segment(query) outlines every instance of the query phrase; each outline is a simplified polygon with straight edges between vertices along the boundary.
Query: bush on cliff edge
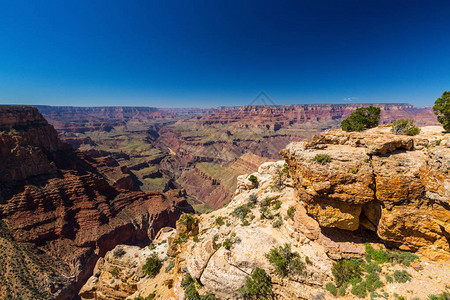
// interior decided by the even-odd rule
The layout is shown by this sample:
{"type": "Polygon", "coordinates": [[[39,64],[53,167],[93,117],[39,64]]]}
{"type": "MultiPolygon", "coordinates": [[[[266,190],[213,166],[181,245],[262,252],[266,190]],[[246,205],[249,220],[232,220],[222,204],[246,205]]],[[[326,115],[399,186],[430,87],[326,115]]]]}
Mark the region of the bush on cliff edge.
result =
{"type": "Polygon", "coordinates": [[[420,128],[414,125],[414,121],[411,119],[400,119],[393,122],[391,130],[392,133],[398,135],[405,135],[412,136],[416,135],[420,132],[420,128]]]}
{"type": "Polygon", "coordinates": [[[434,113],[438,116],[437,118],[439,122],[443,125],[444,129],[448,132],[450,132],[450,92],[446,91],[444,91],[441,97],[436,100],[434,105],[433,108],[434,113]]]}
{"type": "Polygon", "coordinates": [[[347,131],[361,131],[378,126],[380,118],[380,108],[371,106],[359,108],[354,112],[346,119],[342,121],[342,130],[347,131]]]}

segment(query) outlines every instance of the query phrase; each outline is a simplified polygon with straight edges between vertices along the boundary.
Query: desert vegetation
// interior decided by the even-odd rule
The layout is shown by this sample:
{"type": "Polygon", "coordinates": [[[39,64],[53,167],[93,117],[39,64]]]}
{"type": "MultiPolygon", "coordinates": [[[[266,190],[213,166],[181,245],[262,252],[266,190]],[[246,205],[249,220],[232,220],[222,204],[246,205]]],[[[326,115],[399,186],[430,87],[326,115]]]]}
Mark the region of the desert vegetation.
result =
{"type": "Polygon", "coordinates": [[[400,119],[393,122],[391,130],[392,133],[398,135],[405,135],[412,136],[416,135],[420,132],[420,128],[414,125],[414,121],[411,119],[400,119]]]}
{"type": "Polygon", "coordinates": [[[152,253],[152,254],[147,260],[143,267],[143,270],[146,275],[150,275],[152,277],[156,276],[159,272],[162,266],[162,262],[159,259],[156,253],[152,253]]]}
{"type": "Polygon", "coordinates": [[[441,97],[436,100],[434,106],[433,105],[433,110],[437,116],[439,122],[443,125],[444,129],[448,132],[450,132],[450,92],[448,91],[444,91],[441,97]]]}
{"type": "Polygon", "coordinates": [[[331,157],[327,154],[316,154],[312,160],[313,161],[318,163],[322,165],[324,165],[332,161],[331,157]]]}
{"type": "Polygon", "coordinates": [[[347,119],[343,120],[341,124],[342,130],[347,131],[361,131],[378,126],[380,119],[380,108],[378,107],[371,106],[367,107],[357,108],[356,111],[351,114],[347,119]]]}
{"type": "MultiPolygon", "coordinates": [[[[332,271],[334,279],[334,283],[327,283],[325,289],[335,296],[338,295],[343,296],[347,294],[347,290],[351,285],[350,293],[360,298],[366,297],[367,293],[371,293],[371,298],[375,295],[377,290],[381,288],[385,285],[380,276],[384,266],[398,264],[406,267],[419,258],[416,255],[408,252],[394,251],[381,248],[376,251],[370,244],[366,244],[366,251],[364,259],[359,259],[355,258],[349,259],[342,259],[337,261],[333,264],[332,271]]],[[[395,270],[394,272],[384,271],[388,272],[385,276],[385,282],[390,283],[394,282],[401,283],[405,283],[411,280],[411,275],[405,270],[395,270]]]]}
{"type": "Polygon", "coordinates": [[[272,292],[272,282],[270,276],[269,277],[265,271],[266,270],[256,267],[251,276],[247,276],[245,286],[241,287],[239,291],[241,295],[244,299],[270,299],[272,292]]]}
{"type": "Polygon", "coordinates": [[[275,269],[275,273],[281,277],[285,277],[291,274],[298,275],[305,275],[305,271],[306,267],[304,262],[301,259],[299,254],[291,251],[291,247],[290,244],[285,244],[285,245],[273,248],[266,255],[266,257],[275,269]]]}
{"type": "Polygon", "coordinates": [[[188,273],[186,273],[181,283],[181,287],[184,289],[184,293],[187,300],[213,300],[218,299],[212,294],[200,295],[198,291],[196,286],[200,286],[200,283],[193,279],[191,275],[188,273]]]}

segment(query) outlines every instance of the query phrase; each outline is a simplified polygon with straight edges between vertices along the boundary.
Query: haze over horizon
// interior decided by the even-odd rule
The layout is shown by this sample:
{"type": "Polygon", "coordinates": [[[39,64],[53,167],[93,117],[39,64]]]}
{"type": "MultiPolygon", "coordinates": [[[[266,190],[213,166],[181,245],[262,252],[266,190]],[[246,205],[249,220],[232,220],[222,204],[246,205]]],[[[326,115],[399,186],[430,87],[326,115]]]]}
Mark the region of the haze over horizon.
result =
{"type": "Polygon", "coordinates": [[[284,1],[247,1],[243,3],[224,1],[102,1],[47,1],[43,4],[29,1],[0,2],[0,104],[52,105],[57,106],[117,106],[196,107],[237,106],[249,104],[263,90],[276,104],[371,103],[408,103],[418,106],[431,106],[444,90],[450,90],[450,42],[447,35],[450,30],[450,1],[355,1],[284,1]]]}

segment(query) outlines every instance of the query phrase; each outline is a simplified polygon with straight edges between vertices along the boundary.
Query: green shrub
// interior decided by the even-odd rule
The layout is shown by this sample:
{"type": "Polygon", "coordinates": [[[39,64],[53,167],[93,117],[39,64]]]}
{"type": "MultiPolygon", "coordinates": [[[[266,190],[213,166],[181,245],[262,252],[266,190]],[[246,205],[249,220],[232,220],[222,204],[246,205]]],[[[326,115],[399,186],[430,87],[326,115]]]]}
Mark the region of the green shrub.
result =
{"type": "Polygon", "coordinates": [[[394,281],[394,279],[388,274],[385,275],[386,281],[386,282],[391,283],[395,282],[394,281]]]}
{"type": "Polygon", "coordinates": [[[181,287],[185,288],[184,289],[185,297],[187,300],[199,300],[200,298],[200,296],[197,291],[195,285],[195,281],[188,272],[184,277],[181,282],[181,287]]]}
{"type": "Polygon", "coordinates": [[[446,292],[444,292],[438,295],[430,295],[429,294],[428,299],[433,300],[449,300],[450,298],[450,293],[446,292]]]}
{"type": "Polygon", "coordinates": [[[156,253],[152,253],[152,254],[147,260],[143,267],[142,267],[144,272],[146,275],[150,275],[152,277],[156,276],[159,272],[160,268],[161,268],[162,264],[158,257],[156,253]]]}
{"type": "Polygon", "coordinates": [[[284,223],[283,222],[281,218],[279,218],[272,223],[272,227],[277,228],[282,227],[280,226],[284,223]]]}
{"type": "Polygon", "coordinates": [[[438,116],[437,118],[439,122],[443,125],[444,129],[448,132],[450,132],[450,92],[446,91],[444,91],[441,97],[436,100],[434,105],[433,108],[434,113],[438,116]]]}
{"type": "Polygon", "coordinates": [[[165,273],[168,273],[175,265],[174,261],[170,261],[168,265],[165,269],[165,273]]]}
{"type": "Polygon", "coordinates": [[[305,256],[305,260],[306,264],[311,265],[312,265],[312,262],[308,256],[305,256]]]}
{"type": "Polygon", "coordinates": [[[250,193],[249,200],[249,204],[254,205],[257,203],[257,198],[258,198],[256,193],[252,193],[251,195],[250,193]]]}
{"type": "Polygon", "coordinates": [[[393,122],[391,130],[392,133],[398,135],[405,135],[412,136],[416,135],[420,132],[420,128],[414,125],[414,121],[411,119],[400,119],[393,122]]]}
{"type": "Polygon", "coordinates": [[[181,245],[185,243],[189,238],[189,236],[183,232],[179,233],[177,238],[174,241],[175,244],[181,245]]]}
{"type": "Polygon", "coordinates": [[[412,253],[403,251],[392,251],[390,254],[390,261],[396,262],[408,267],[412,264],[411,263],[418,259],[418,256],[412,253]]]}
{"type": "Polygon", "coordinates": [[[361,131],[378,126],[380,118],[380,108],[371,106],[359,108],[354,112],[346,119],[342,121],[342,130],[347,131],[361,131]]]}
{"type": "Polygon", "coordinates": [[[287,163],[284,163],[283,167],[282,172],[285,173],[288,178],[290,178],[289,169],[289,167],[287,163]]]}
{"type": "Polygon", "coordinates": [[[248,180],[254,184],[255,185],[257,185],[258,181],[258,178],[254,175],[250,175],[248,179],[248,180]]]}
{"type": "Polygon", "coordinates": [[[115,266],[111,272],[111,275],[115,278],[117,278],[119,274],[119,270],[117,266],[116,267],[115,266]]]}
{"type": "Polygon", "coordinates": [[[146,297],[145,298],[141,296],[139,296],[133,299],[136,300],[154,300],[156,297],[156,291],[154,291],[154,292],[150,294],[146,297]]]}
{"type": "Polygon", "coordinates": [[[405,283],[411,280],[412,276],[405,270],[399,271],[400,270],[396,270],[393,275],[394,277],[395,282],[400,283],[405,283]]]}
{"type": "Polygon", "coordinates": [[[244,204],[240,206],[234,209],[234,210],[232,213],[232,215],[238,218],[242,221],[244,221],[249,213],[251,212],[250,208],[245,204],[244,204]]]}
{"type": "Polygon", "coordinates": [[[332,273],[334,277],[335,282],[338,287],[342,286],[345,283],[353,279],[360,280],[362,273],[362,266],[364,263],[362,259],[342,259],[334,262],[332,269],[332,273]]]}
{"type": "Polygon", "coordinates": [[[327,283],[325,287],[327,291],[329,291],[333,296],[337,296],[337,289],[335,285],[331,282],[327,283]]]}
{"type": "Polygon", "coordinates": [[[190,213],[186,214],[184,214],[180,217],[179,222],[179,223],[188,227],[188,228],[192,226],[195,222],[194,214],[190,213]]]}
{"type": "Polygon", "coordinates": [[[276,200],[274,201],[273,202],[273,210],[277,210],[281,208],[282,202],[280,200],[276,200]]]}
{"type": "Polygon", "coordinates": [[[347,281],[346,283],[344,283],[340,288],[339,286],[338,292],[340,296],[344,296],[346,292],[346,290],[349,284],[347,281]]]}
{"type": "Polygon", "coordinates": [[[222,245],[226,250],[230,250],[232,246],[232,243],[230,239],[228,238],[226,238],[223,243],[222,245]]]}
{"type": "Polygon", "coordinates": [[[276,196],[272,197],[267,197],[262,200],[260,204],[261,207],[268,207],[273,205],[277,205],[277,204],[279,200],[278,200],[280,196],[276,196]]]}
{"type": "Polygon", "coordinates": [[[284,246],[276,247],[271,249],[270,252],[265,255],[269,261],[275,268],[275,272],[279,275],[284,277],[292,273],[301,275],[305,275],[304,271],[306,268],[305,264],[301,260],[299,254],[291,251],[291,248],[289,244],[285,244],[284,246]]]}
{"type": "Polygon", "coordinates": [[[366,297],[367,293],[366,284],[365,282],[363,282],[353,285],[352,290],[351,288],[351,293],[356,296],[360,298],[362,298],[366,297]]]}
{"type": "Polygon", "coordinates": [[[272,293],[272,282],[270,277],[266,274],[265,270],[257,267],[253,272],[251,276],[247,276],[245,285],[239,289],[240,295],[246,299],[269,299],[269,297],[272,293]]]}
{"type": "Polygon", "coordinates": [[[373,262],[371,262],[367,264],[364,267],[365,271],[368,273],[374,273],[379,272],[381,271],[381,267],[377,264],[373,262]]]}
{"type": "Polygon", "coordinates": [[[123,256],[126,252],[123,248],[119,247],[118,248],[114,250],[113,255],[115,258],[119,258],[123,256]]]}
{"type": "Polygon", "coordinates": [[[220,226],[224,225],[224,221],[223,217],[220,216],[216,218],[215,221],[216,225],[220,226]]]}
{"type": "Polygon", "coordinates": [[[314,161],[322,165],[324,165],[332,161],[331,157],[327,154],[316,154],[312,161],[314,161]]]}
{"type": "Polygon", "coordinates": [[[294,206],[290,206],[287,211],[287,214],[290,219],[294,219],[293,218],[296,211],[296,208],[294,206]]]}
{"type": "Polygon", "coordinates": [[[366,287],[367,291],[372,292],[381,287],[385,285],[381,282],[380,277],[377,273],[373,272],[372,273],[366,274],[365,279],[366,287]]]}
{"type": "Polygon", "coordinates": [[[267,207],[261,207],[260,211],[261,215],[261,218],[266,219],[273,219],[274,217],[273,215],[267,207]]]}
{"type": "Polygon", "coordinates": [[[386,263],[389,261],[389,253],[382,248],[381,247],[377,250],[376,250],[368,243],[367,242],[365,246],[366,248],[365,257],[368,262],[372,260],[374,260],[377,264],[381,264],[386,263]]]}

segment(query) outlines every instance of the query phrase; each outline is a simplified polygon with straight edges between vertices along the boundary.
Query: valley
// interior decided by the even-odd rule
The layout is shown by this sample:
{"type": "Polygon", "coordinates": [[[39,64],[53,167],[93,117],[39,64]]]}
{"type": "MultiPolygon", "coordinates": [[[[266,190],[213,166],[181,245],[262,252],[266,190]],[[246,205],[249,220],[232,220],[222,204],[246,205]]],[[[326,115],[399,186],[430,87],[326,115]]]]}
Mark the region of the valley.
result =
{"type": "MultiPolygon", "coordinates": [[[[112,158],[131,175],[135,186],[145,192],[156,191],[163,192],[173,189],[185,189],[191,204],[201,211],[219,208],[233,195],[235,187],[235,179],[238,175],[254,171],[263,162],[280,158],[279,151],[289,143],[311,138],[322,131],[338,128],[341,121],[362,105],[315,104],[306,105],[222,107],[203,109],[160,109],[144,107],[93,107],[87,108],[38,106],[41,112],[55,128],[63,141],[99,160],[107,161],[112,158]]],[[[439,124],[430,108],[418,108],[408,104],[379,104],[381,111],[381,123],[390,123],[399,118],[414,118],[419,126],[439,124]]]]}

